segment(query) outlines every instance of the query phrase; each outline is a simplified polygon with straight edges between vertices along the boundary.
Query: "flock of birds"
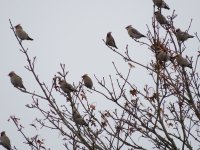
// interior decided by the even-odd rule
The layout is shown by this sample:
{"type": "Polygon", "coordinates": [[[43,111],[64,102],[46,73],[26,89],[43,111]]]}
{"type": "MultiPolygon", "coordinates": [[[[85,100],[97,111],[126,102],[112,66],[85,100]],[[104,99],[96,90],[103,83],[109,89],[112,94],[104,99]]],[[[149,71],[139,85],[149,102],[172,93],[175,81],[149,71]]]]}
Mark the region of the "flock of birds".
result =
{"type": "MultiPolygon", "coordinates": [[[[165,0],[153,0],[154,6],[155,4],[158,8],[158,12],[157,10],[154,14],[157,21],[158,22],[162,25],[169,25],[169,24],[166,18],[161,14],[161,10],[162,8],[166,9],[170,9],[168,5],[163,1],[165,0]]],[[[26,90],[25,86],[23,84],[22,78],[19,76],[13,71],[12,71],[8,74],[10,77],[11,83],[12,83],[14,87],[21,89],[26,90]]],[[[77,92],[76,88],[74,87],[65,80],[63,79],[59,79],[59,82],[60,88],[64,93],[77,92]]],[[[32,41],[33,39],[29,37],[29,35],[25,32],[20,24],[19,24],[15,26],[15,32],[17,36],[21,41],[24,40],[30,40],[32,41]]],[[[78,110],[74,107],[72,107],[72,116],[75,123],[79,125],[83,125],[88,126],[88,125],[79,113],[78,110]]],[[[126,29],[130,37],[134,39],[139,39],[146,36],[141,33],[130,25],[126,27],[126,29]]],[[[175,34],[176,37],[179,42],[183,42],[185,41],[189,38],[195,37],[191,35],[186,32],[181,31],[180,29],[176,29],[175,34]]],[[[3,132],[1,132],[0,140],[0,144],[5,148],[8,150],[11,150],[11,146],[9,138],[6,135],[4,130],[3,132]]],[[[186,58],[184,58],[179,54],[177,54],[175,58],[176,58],[177,64],[183,67],[187,67],[192,68],[192,66],[186,58]]],[[[171,56],[165,51],[161,50],[157,53],[157,57],[160,61],[164,61],[165,62],[169,60],[171,56]]],[[[108,32],[106,38],[106,45],[110,46],[114,48],[119,49],[118,48],[115,43],[115,41],[113,37],[110,32],[108,32]]],[[[82,76],[82,77],[84,84],[87,88],[92,89],[93,85],[93,83],[90,77],[86,74],[82,76]]]]}
{"type": "MultiPolygon", "coordinates": [[[[25,86],[23,84],[22,78],[13,71],[12,71],[7,75],[10,76],[10,80],[14,87],[19,88],[25,90],[26,90],[25,86]]],[[[58,82],[63,92],[67,93],[72,92],[76,92],[77,90],[70,84],[66,82],[67,81],[63,79],[59,79],[59,82],[58,82]]],[[[85,74],[82,76],[83,82],[84,84],[87,88],[92,89],[93,85],[93,81],[92,80],[87,74],[85,74]]]]}
{"type": "MultiPolygon", "coordinates": [[[[13,86],[16,88],[26,91],[26,89],[24,85],[23,84],[22,78],[13,71],[11,71],[8,75],[13,86]]],[[[72,106],[72,117],[74,121],[77,125],[83,125],[88,126],[88,125],[78,111],[75,106],[72,106]]],[[[20,40],[21,43],[24,40],[29,40],[33,41],[33,39],[29,37],[29,35],[25,32],[20,24],[19,24],[15,26],[15,33],[20,40]]],[[[60,78],[58,84],[60,85],[60,89],[65,93],[77,92],[76,88],[74,87],[65,80],[60,78]]],[[[8,150],[11,150],[11,146],[9,138],[6,135],[4,130],[1,134],[0,141],[0,145],[1,145],[8,150]]],[[[82,77],[85,88],[86,87],[90,89],[92,89],[93,85],[93,82],[91,78],[86,74],[85,73],[82,77]]]]}
{"type": "MultiPolygon", "coordinates": [[[[155,17],[157,21],[160,25],[170,25],[166,18],[161,13],[161,9],[164,8],[169,10],[170,9],[168,5],[163,1],[165,0],[153,0],[154,5],[158,7],[158,11],[154,12],[155,17]]],[[[189,33],[182,31],[179,28],[175,30],[175,33],[174,33],[178,41],[182,43],[190,38],[193,38],[194,36],[189,34],[189,33]]],[[[138,31],[138,30],[132,27],[132,25],[130,25],[126,27],[128,34],[131,38],[136,39],[136,40],[146,36],[138,31]]],[[[156,55],[158,60],[164,62],[171,60],[172,60],[172,57],[167,51],[161,50],[160,49],[156,51],[157,55],[156,55]]],[[[178,65],[182,66],[183,67],[187,67],[192,68],[192,64],[185,58],[183,58],[181,54],[177,54],[174,58],[176,59],[178,65]]],[[[108,32],[106,38],[106,45],[107,45],[114,48],[118,49],[118,47],[117,47],[114,39],[110,32],[108,32]]]]}

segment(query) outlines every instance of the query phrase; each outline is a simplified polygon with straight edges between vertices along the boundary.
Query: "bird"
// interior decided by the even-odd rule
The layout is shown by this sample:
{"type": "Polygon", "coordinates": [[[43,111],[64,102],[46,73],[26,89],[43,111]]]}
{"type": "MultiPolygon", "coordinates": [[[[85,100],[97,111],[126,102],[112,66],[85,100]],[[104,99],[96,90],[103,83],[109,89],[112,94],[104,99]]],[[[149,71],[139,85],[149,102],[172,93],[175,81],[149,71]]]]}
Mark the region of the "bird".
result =
{"type": "Polygon", "coordinates": [[[189,34],[189,33],[181,31],[178,27],[178,29],[176,29],[175,34],[177,38],[177,40],[183,42],[187,40],[189,38],[194,38],[194,36],[189,34]]]}
{"type": "Polygon", "coordinates": [[[72,106],[72,117],[75,123],[79,125],[83,125],[88,126],[88,125],[78,111],[75,107],[76,106],[72,106]]]}
{"type": "Polygon", "coordinates": [[[92,79],[86,74],[85,74],[82,76],[84,84],[87,88],[92,89],[93,85],[92,79]]]}
{"type": "Polygon", "coordinates": [[[7,75],[10,76],[10,80],[14,87],[18,88],[22,88],[22,89],[26,90],[26,89],[23,84],[22,78],[19,76],[13,71],[12,71],[7,75]]]}
{"type": "Polygon", "coordinates": [[[179,54],[178,53],[175,57],[178,65],[182,66],[183,67],[187,67],[192,68],[192,64],[185,58],[184,58],[179,54]]]}
{"type": "Polygon", "coordinates": [[[77,90],[70,84],[64,80],[60,79],[58,83],[59,83],[60,87],[61,88],[63,92],[68,93],[73,92],[77,92],[77,90]]]}
{"type": "Polygon", "coordinates": [[[162,15],[160,11],[155,11],[157,12],[154,12],[155,17],[157,21],[158,22],[162,25],[169,25],[169,24],[166,18],[164,18],[166,17],[162,15]]]}
{"type": "Polygon", "coordinates": [[[130,37],[134,39],[138,39],[142,37],[146,37],[146,36],[142,34],[137,30],[132,27],[132,25],[130,25],[126,27],[128,33],[130,37]]]}
{"type": "Polygon", "coordinates": [[[158,60],[166,62],[170,60],[171,58],[171,56],[166,52],[161,50],[157,52],[157,58],[158,60]]]}
{"type": "Polygon", "coordinates": [[[6,136],[5,131],[3,131],[1,132],[0,143],[1,145],[8,150],[11,150],[11,146],[10,139],[6,136]]]}
{"type": "Polygon", "coordinates": [[[117,49],[118,49],[115,43],[115,41],[112,35],[111,36],[111,32],[108,32],[106,38],[106,45],[113,47],[117,49]]]}
{"type": "Polygon", "coordinates": [[[19,24],[15,26],[15,31],[16,35],[20,38],[21,42],[23,40],[31,40],[32,42],[33,39],[29,37],[29,35],[25,32],[20,24],[19,24]]]}
{"type": "Polygon", "coordinates": [[[164,8],[169,10],[170,9],[168,5],[163,1],[165,0],[153,0],[154,5],[155,5],[159,8],[164,8]]]}

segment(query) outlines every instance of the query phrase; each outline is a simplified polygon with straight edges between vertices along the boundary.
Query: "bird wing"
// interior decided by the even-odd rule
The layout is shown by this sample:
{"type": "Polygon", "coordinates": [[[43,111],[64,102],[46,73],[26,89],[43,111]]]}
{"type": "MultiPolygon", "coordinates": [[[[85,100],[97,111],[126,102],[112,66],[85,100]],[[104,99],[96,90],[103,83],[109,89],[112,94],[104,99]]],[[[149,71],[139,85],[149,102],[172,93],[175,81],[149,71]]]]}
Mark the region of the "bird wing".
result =
{"type": "Polygon", "coordinates": [[[115,41],[113,37],[111,37],[112,41],[114,46],[116,47],[115,41]]]}
{"type": "Polygon", "coordinates": [[[141,34],[139,31],[133,28],[131,28],[131,32],[135,34],[141,34]]]}
{"type": "Polygon", "coordinates": [[[169,8],[169,7],[163,0],[163,7],[169,8]]]}

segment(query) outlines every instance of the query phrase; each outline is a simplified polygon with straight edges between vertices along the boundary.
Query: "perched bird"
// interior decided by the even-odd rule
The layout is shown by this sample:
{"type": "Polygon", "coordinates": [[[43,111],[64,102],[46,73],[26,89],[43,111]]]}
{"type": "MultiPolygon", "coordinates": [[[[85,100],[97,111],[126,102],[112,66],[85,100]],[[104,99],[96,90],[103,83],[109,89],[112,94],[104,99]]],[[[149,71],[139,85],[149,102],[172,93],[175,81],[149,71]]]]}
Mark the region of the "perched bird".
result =
{"type": "Polygon", "coordinates": [[[2,133],[1,131],[0,143],[2,146],[8,150],[11,150],[11,147],[10,140],[6,135],[4,130],[2,133]]]}
{"type": "Polygon", "coordinates": [[[28,36],[28,35],[23,29],[20,24],[19,24],[15,26],[15,31],[17,36],[22,40],[32,40],[30,41],[34,40],[28,36]]]}
{"type": "Polygon", "coordinates": [[[84,84],[86,87],[92,89],[93,85],[92,79],[86,74],[82,76],[84,84]]]}
{"type": "Polygon", "coordinates": [[[23,84],[22,78],[19,76],[13,71],[12,71],[7,75],[10,76],[11,83],[12,83],[14,87],[19,88],[23,88],[25,91],[26,89],[23,84]]]}
{"type": "Polygon", "coordinates": [[[187,67],[192,68],[192,64],[185,58],[184,58],[179,54],[178,53],[175,57],[178,64],[179,65],[183,67],[187,67]]]}
{"type": "Polygon", "coordinates": [[[166,17],[162,15],[160,11],[155,11],[157,12],[154,12],[155,17],[157,21],[158,22],[162,25],[168,25],[169,24],[166,18],[164,18],[166,17]]]}
{"type": "Polygon", "coordinates": [[[142,37],[146,37],[146,36],[142,34],[138,31],[131,26],[133,25],[130,25],[126,27],[128,33],[131,38],[138,39],[142,37]]]}
{"type": "Polygon", "coordinates": [[[61,88],[63,92],[68,93],[73,92],[77,92],[77,91],[72,85],[68,83],[64,80],[62,80],[60,79],[58,83],[59,83],[60,87],[61,88]]]}
{"type": "Polygon", "coordinates": [[[195,37],[191,35],[186,32],[181,31],[180,29],[176,29],[175,34],[177,38],[178,41],[184,42],[185,41],[189,38],[192,38],[195,37]]]}
{"type": "Polygon", "coordinates": [[[170,9],[168,5],[163,1],[165,0],[153,0],[154,5],[155,5],[159,8],[164,8],[169,10],[170,9]]]}
{"type": "Polygon", "coordinates": [[[158,60],[166,62],[170,60],[171,58],[171,56],[166,52],[161,50],[157,52],[157,58],[158,60]]]}
{"type": "Polygon", "coordinates": [[[115,43],[115,41],[112,35],[111,36],[111,32],[108,32],[106,38],[106,45],[113,47],[117,49],[118,49],[115,43]]]}
{"type": "Polygon", "coordinates": [[[75,107],[74,105],[72,108],[72,117],[75,123],[79,125],[83,125],[88,126],[88,125],[78,111],[75,107]]]}

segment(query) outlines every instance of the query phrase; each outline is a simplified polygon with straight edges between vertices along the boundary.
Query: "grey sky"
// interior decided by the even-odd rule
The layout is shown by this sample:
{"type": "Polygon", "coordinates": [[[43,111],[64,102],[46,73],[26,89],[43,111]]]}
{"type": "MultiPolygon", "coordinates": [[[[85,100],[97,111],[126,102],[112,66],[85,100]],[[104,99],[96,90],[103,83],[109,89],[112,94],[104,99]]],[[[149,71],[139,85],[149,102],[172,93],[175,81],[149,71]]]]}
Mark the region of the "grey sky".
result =
{"type": "MultiPolygon", "coordinates": [[[[11,85],[8,73],[13,70],[23,78],[24,85],[31,91],[37,91],[38,87],[34,82],[32,74],[25,69],[26,61],[25,57],[19,50],[19,46],[10,28],[9,21],[9,17],[14,25],[20,23],[24,29],[34,41],[23,41],[24,47],[29,48],[29,53],[31,57],[37,56],[36,67],[40,79],[49,85],[51,85],[52,78],[60,68],[59,64],[64,63],[69,71],[68,80],[76,84],[80,81],[83,74],[88,73],[94,80],[93,73],[99,77],[108,77],[108,75],[115,75],[114,69],[111,61],[115,61],[118,68],[126,74],[128,66],[120,57],[109,50],[102,41],[105,37],[107,32],[111,31],[117,45],[120,51],[124,51],[127,43],[134,59],[146,64],[153,59],[153,55],[145,46],[141,46],[129,37],[125,28],[126,26],[131,24],[145,35],[147,30],[146,23],[150,26],[153,12],[153,5],[152,0],[87,0],[83,1],[73,0],[74,1],[64,0],[57,1],[49,0],[37,0],[31,1],[23,0],[17,1],[9,0],[1,1],[0,9],[1,21],[0,48],[2,52],[0,60],[2,65],[0,69],[0,85],[1,93],[0,98],[1,102],[0,109],[0,130],[5,130],[10,138],[13,145],[20,149],[28,149],[24,145],[21,137],[12,123],[6,122],[10,115],[15,115],[20,118],[23,124],[28,126],[39,113],[37,111],[26,108],[25,105],[32,101],[30,96],[25,95],[16,89],[11,85]]],[[[175,26],[180,28],[186,30],[192,17],[194,19],[189,33],[199,32],[200,20],[199,8],[200,4],[200,0],[166,0],[171,9],[162,11],[164,15],[171,15],[174,8],[178,16],[175,22],[175,26]]],[[[44,137],[47,135],[46,141],[47,147],[59,150],[63,149],[62,145],[56,142],[51,142],[60,135],[46,130],[38,132],[44,137]]],[[[139,67],[136,67],[134,74],[134,81],[136,85],[143,87],[144,84],[148,82],[148,77],[140,75],[149,74],[139,67]],[[140,80],[144,82],[141,86],[140,80]]],[[[192,39],[186,42],[188,48],[184,54],[190,56],[195,55],[199,48],[199,44],[196,39],[192,39]]],[[[106,100],[89,94],[88,93],[90,102],[96,104],[98,110],[104,109],[110,106],[100,102],[106,100]]],[[[25,131],[32,136],[34,128],[29,127],[25,131]]],[[[147,41],[145,38],[141,41],[147,41]]],[[[97,86],[96,82],[93,86],[97,86]]]]}

